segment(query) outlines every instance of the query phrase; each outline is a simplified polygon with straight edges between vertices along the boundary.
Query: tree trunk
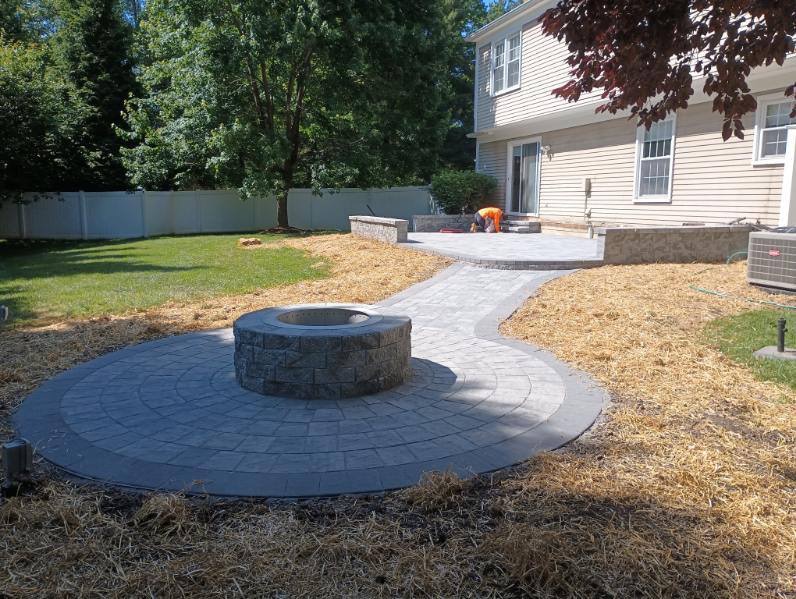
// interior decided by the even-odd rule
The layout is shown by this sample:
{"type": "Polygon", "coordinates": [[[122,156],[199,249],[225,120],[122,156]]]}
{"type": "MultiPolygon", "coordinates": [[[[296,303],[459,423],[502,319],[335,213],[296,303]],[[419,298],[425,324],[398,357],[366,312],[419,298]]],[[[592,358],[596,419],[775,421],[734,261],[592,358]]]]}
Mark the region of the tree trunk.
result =
{"type": "Polygon", "coordinates": [[[286,229],[289,228],[288,213],[288,199],[289,189],[280,192],[277,199],[277,223],[278,227],[286,229]]]}

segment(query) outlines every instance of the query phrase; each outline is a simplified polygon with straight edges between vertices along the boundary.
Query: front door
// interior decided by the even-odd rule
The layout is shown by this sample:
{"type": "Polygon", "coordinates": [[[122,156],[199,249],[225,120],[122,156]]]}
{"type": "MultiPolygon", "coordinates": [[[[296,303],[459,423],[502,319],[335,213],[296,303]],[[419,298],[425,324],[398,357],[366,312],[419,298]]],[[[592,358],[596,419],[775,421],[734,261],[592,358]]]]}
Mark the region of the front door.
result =
{"type": "Polygon", "coordinates": [[[507,207],[508,213],[538,215],[539,209],[539,179],[540,141],[524,141],[517,143],[509,143],[509,173],[507,207]]]}

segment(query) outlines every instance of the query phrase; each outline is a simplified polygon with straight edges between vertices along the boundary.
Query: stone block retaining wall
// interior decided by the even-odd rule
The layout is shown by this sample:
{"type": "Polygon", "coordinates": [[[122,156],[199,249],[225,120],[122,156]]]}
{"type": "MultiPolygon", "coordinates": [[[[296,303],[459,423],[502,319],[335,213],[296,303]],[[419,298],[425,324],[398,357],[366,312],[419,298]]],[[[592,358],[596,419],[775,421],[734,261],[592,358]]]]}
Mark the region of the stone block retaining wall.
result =
{"type": "Polygon", "coordinates": [[[368,216],[350,216],[349,219],[352,235],[369,238],[389,243],[401,243],[407,241],[408,227],[408,220],[368,216]]]}
{"type": "MultiPolygon", "coordinates": [[[[474,222],[474,214],[463,214],[447,215],[444,214],[440,215],[412,215],[413,232],[439,232],[442,228],[459,229],[469,233],[471,224],[474,222]]],[[[508,215],[504,215],[502,223],[506,225],[509,220],[521,220],[530,228],[530,232],[535,233],[541,232],[541,222],[534,220],[528,220],[508,215]]]]}
{"type": "Polygon", "coordinates": [[[470,214],[459,214],[449,215],[444,214],[440,215],[412,215],[413,232],[437,232],[443,228],[454,228],[469,231],[470,224],[474,222],[474,215],[470,214]]]}
{"type": "Polygon", "coordinates": [[[744,225],[733,226],[655,227],[627,228],[620,227],[600,228],[596,230],[604,250],[603,257],[605,264],[680,263],[703,262],[718,262],[726,260],[730,254],[747,249],[751,227],[744,225]]]}

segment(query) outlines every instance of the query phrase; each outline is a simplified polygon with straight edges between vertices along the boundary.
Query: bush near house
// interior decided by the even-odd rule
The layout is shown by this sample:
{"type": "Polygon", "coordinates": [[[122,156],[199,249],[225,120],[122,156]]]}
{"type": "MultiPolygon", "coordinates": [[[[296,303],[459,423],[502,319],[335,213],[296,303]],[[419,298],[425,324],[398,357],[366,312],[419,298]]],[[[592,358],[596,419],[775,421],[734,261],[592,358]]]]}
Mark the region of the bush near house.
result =
{"type": "Polygon", "coordinates": [[[446,214],[456,214],[464,212],[473,212],[487,203],[497,187],[497,181],[492,177],[488,175],[471,171],[446,170],[438,173],[432,178],[431,187],[431,192],[436,203],[443,209],[446,214]]]}

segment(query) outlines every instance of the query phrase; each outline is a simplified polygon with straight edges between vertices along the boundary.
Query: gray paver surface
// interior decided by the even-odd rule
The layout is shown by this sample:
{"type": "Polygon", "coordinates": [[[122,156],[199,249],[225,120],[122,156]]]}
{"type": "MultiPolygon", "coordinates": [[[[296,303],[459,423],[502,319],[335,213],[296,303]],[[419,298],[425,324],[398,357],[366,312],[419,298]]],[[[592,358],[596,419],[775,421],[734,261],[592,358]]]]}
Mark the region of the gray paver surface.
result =
{"type": "Polygon", "coordinates": [[[126,348],[74,368],[46,383],[27,398],[14,418],[18,428],[45,458],[79,476],[132,487],[241,496],[307,496],[378,491],[412,485],[427,471],[449,469],[465,476],[512,465],[542,451],[558,447],[586,430],[598,415],[605,396],[587,377],[564,366],[549,354],[499,336],[496,326],[540,284],[561,273],[491,270],[457,263],[436,277],[395,296],[380,306],[381,312],[405,314],[413,318],[413,376],[409,383],[386,392],[354,399],[332,400],[302,400],[260,395],[240,388],[234,378],[232,329],[182,335],[126,348]]]}
{"type": "Polygon", "coordinates": [[[494,268],[544,270],[581,268],[601,265],[602,259],[602,248],[598,239],[591,239],[574,236],[547,234],[499,234],[469,233],[454,234],[453,233],[410,233],[404,247],[449,256],[463,261],[476,263],[494,268]]]}

